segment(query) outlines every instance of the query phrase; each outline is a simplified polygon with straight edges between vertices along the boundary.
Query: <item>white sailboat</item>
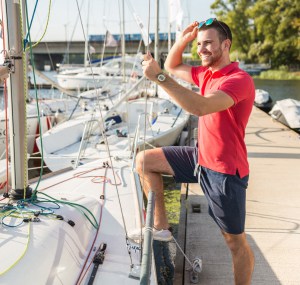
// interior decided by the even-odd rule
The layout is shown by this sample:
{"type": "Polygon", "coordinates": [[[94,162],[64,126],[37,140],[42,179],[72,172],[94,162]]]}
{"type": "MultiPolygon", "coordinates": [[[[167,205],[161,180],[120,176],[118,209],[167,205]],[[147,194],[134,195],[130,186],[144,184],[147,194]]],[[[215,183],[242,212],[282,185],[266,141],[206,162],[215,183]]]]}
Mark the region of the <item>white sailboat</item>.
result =
{"type": "MultiPolygon", "coordinates": [[[[172,102],[167,99],[156,97],[151,97],[146,100],[143,98],[121,102],[116,106],[107,112],[103,111],[96,113],[76,118],[59,125],[46,132],[36,140],[39,150],[44,153],[45,162],[48,168],[53,171],[57,171],[67,167],[72,167],[102,157],[107,157],[105,141],[102,136],[104,130],[110,147],[110,156],[131,156],[131,152],[139,150],[143,147],[145,140],[148,145],[155,147],[175,144],[179,137],[189,118],[189,114],[172,102]],[[101,126],[105,120],[105,127],[101,126]],[[145,111],[146,113],[146,122],[145,119],[145,111]]],[[[132,91],[137,91],[137,85],[132,91]]]]}
{"type": "MultiPolygon", "coordinates": [[[[35,143],[35,139],[41,134],[52,128],[54,126],[68,119],[72,114],[72,117],[83,115],[84,113],[91,112],[95,107],[95,101],[103,99],[111,100],[110,97],[115,97],[123,91],[119,86],[112,90],[103,90],[101,89],[97,90],[97,96],[88,93],[82,94],[75,98],[47,99],[38,99],[38,104],[37,100],[33,99],[26,103],[27,131],[27,153],[31,154],[37,150],[35,143]],[[39,105],[39,114],[37,111],[37,104],[39,105]]],[[[4,153],[6,146],[6,127],[8,119],[6,110],[0,110],[0,154],[4,153]]]]}
{"type": "Polygon", "coordinates": [[[61,72],[56,76],[58,83],[61,87],[65,89],[78,90],[82,90],[98,88],[104,87],[108,84],[118,86],[123,80],[122,68],[122,63],[125,62],[125,74],[127,78],[135,77],[139,78],[142,77],[142,69],[139,58],[138,54],[136,57],[128,56],[115,58],[107,62],[103,65],[99,62],[99,66],[87,67],[77,69],[65,70],[61,72]]]}
{"type": "MultiPolygon", "coordinates": [[[[34,100],[26,104],[27,124],[27,133],[28,137],[27,152],[30,154],[34,152],[35,139],[40,133],[40,129],[42,133],[50,129],[54,125],[58,123],[65,118],[70,115],[72,111],[76,105],[76,101],[71,99],[48,99],[46,100],[41,100],[39,103],[41,112],[40,117],[37,113],[36,105],[36,101],[34,100]],[[39,125],[41,123],[41,130],[39,126],[39,125]]],[[[0,153],[4,153],[6,145],[5,140],[7,130],[6,129],[6,122],[8,119],[6,115],[7,114],[5,110],[0,110],[0,153]]]]}
{"type": "MultiPolygon", "coordinates": [[[[142,67],[140,61],[140,55],[133,56],[125,55],[125,51],[122,49],[122,56],[113,57],[112,59],[108,60],[104,59],[104,51],[109,33],[107,31],[104,43],[103,44],[103,50],[101,60],[99,63],[93,64],[90,61],[90,50],[88,40],[88,30],[90,15],[89,17],[90,7],[90,2],[87,2],[88,6],[87,23],[85,40],[84,63],[84,67],[76,68],[64,69],[56,76],[58,84],[63,88],[67,90],[88,90],[97,88],[101,88],[108,85],[112,85],[117,86],[123,83],[126,76],[128,82],[132,78],[141,78],[143,74],[142,67]]],[[[124,37],[121,42],[124,44],[124,37]]],[[[116,46],[119,46],[116,41],[116,46]]]]}
{"type": "MultiPolygon", "coordinates": [[[[40,159],[36,155],[39,151],[36,140],[39,136],[54,127],[66,121],[66,124],[69,124],[68,120],[80,117],[89,118],[89,114],[95,111],[95,109],[98,105],[98,101],[102,103],[103,108],[107,108],[120,98],[125,94],[126,85],[122,85],[115,88],[115,90],[107,89],[103,90],[102,88],[81,93],[78,97],[74,98],[58,99],[44,99],[32,100],[26,104],[27,146],[27,154],[30,155],[29,159],[34,155],[34,159],[40,159]],[[37,104],[39,107],[39,112],[37,112],[37,104]]],[[[6,110],[2,110],[0,113],[0,191],[6,185],[5,180],[10,181],[9,176],[9,170],[7,175],[6,168],[7,170],[5,157],[9,155],[9,146],[7,138],[9,134],[9,130],[8,125],[9,121],[6,110]]]]}
{"type": "MultiPolygon", "coordinates": [[[[28,184],[25,166],[26,154],[22,141],[24,140],[24,110],[25,102],[22,92],[22,80],[23,76],[20,27],[21,6],[19,1],[7,1],[2,2],[2,11],[6,11],[4,22],[9,59],[13,61],[14,67],[7,82],[9,93],[10,126],[13,131],[10,133],[12,176],[12,185],[10,191],[1,198],[0,216],[1,220],[0,241],[0,284],[131,284],[139,284],[140,254],[141,250],[140,246],[130,243],[127,237],[127,232],[132,229],[140,227],[143,222],[142,199],[142,192],[137,178],[126,160],[102,159],[80,166],[76,169],[59,174],[55,174],[28,184]],[[16,103],[19,108],[13,107],[16,103]],[[15,88],[19,89],[14,93],[15,88]]],[[[157,284],[155,273],[154,262],[152,262],[152,272],[149,283],[157,284]]]]}

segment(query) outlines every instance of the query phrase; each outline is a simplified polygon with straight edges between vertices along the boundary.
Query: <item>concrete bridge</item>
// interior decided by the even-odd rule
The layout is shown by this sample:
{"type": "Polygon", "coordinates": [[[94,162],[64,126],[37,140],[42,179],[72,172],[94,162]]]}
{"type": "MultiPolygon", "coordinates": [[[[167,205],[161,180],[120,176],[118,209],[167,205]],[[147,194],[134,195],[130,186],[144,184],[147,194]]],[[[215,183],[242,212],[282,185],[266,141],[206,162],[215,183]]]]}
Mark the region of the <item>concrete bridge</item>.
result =
{"type": "MultiPolygon", "coordinates": [[[[84,55],[85,45],[84,41],[64,42],[56,42],[52,41],[50,42],[40,42],[37,46],[33,48],[34,61],[37,69],[43,70],[45,65],[50,65],[52,70],[56,68],[57,64],[64,62],[65,63],[82,64],[84,60],[84,55]]],[[[89,42],[89,45],[96,51],[90,55],[92,60],[100,59],[103,49],[103,42],[89,42]]],[[[126,41],[125,45],[125,49],[127,54],[136,54],[138,50],[140,42],[138,41],[126,41]]],[[[105,47],[105,56],[109,56],[121,53],[121,47],[119,43],[118,47],[105,47]]],[[[168,52],[168,40],[159,40],[159,49],[161,57],[168,52]]],[[[140,50],[143,54],[145,52],[146,48],[142,42],[140,50]]],[[[150,45],[150,51],[153,52],[154,50],[154,41],[150,45]]]]}

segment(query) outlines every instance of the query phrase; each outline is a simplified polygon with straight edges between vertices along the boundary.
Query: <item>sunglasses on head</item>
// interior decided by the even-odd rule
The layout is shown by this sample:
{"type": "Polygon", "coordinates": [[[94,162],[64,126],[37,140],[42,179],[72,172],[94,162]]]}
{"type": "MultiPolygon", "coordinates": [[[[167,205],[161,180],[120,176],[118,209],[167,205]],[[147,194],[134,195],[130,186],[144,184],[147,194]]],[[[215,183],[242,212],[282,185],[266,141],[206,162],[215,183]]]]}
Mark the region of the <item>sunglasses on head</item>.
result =
{"type": "Polygon", "coordinates": [[[224,32],[226,36],[226,39],[229,39],[228,33],[227,32],[223,25],[215,18],[210,18],[204,21],[201,21],[198,25],[198,29],[200,30],[203,26],[204,25],[208,26],[210,25],[214,23],[212,22],[217,22],[224,32]]]}

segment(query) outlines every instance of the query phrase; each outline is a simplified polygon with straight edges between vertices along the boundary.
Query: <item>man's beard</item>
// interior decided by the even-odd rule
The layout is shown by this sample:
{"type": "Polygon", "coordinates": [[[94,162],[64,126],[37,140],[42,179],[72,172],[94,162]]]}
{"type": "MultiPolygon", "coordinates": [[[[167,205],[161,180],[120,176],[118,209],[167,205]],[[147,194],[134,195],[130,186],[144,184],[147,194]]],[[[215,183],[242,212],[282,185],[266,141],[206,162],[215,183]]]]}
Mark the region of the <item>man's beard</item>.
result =
{"type": "Polygon", "coordinates": [[[215,65],[215,64],[219,62],[222,56],[222,51],[220,47],[217,52],[216,51],[214,55],[211,54],[206,60],[205,58],[204,62],[202,59],[202,66],[207,67],[211,67],[215,65]]]}

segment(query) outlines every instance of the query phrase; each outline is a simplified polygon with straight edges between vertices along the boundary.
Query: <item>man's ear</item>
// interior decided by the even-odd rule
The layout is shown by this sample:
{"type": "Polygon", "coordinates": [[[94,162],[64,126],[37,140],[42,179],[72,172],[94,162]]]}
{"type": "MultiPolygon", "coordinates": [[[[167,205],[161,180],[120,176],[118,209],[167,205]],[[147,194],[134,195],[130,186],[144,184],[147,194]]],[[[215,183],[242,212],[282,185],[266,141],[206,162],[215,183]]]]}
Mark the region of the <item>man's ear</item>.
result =
{"type": "Polygon", "coordinates": [[[224,46],[229,49],[227,50],[230,50],[231,43],[230,40],[227,39],[223,42],[225,42],[225,45],[224,46]]]}

